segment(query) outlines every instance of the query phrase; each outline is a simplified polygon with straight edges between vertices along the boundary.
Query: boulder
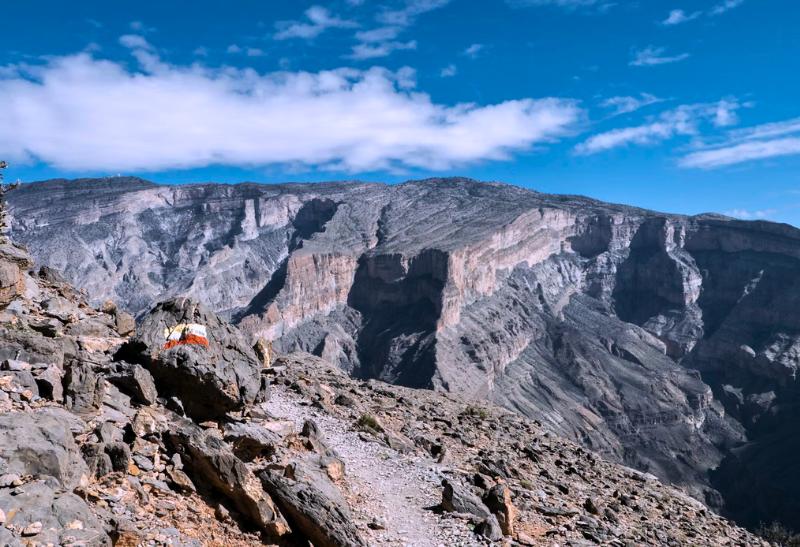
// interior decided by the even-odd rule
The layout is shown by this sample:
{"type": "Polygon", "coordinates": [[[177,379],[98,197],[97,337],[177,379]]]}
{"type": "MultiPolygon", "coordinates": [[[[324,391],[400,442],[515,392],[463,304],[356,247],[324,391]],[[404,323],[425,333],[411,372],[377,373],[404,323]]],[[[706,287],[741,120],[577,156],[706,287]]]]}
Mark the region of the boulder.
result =
{"type": "Polygon", "coordinates": [[[64,379],[64,390],[65,406],[76,414],[86,417],[97,414],[102,404],[104,391],[104,383],[90,364],[80,361],[72,361],[66,368],[64,379]]]}
{"type": "Polygon", "coordinates": [[[491,515],[489,510],[484,504],[481,499],[465,486],[457,482],[452,482],[445,478],[442,482],[443,489],[441,506],[445,511],[466,514],[470,514],[483,519],[488,519],[491,515]]]}
{"type": "Polygon", "coordinates": [[[238,458],[234,454],[224,441],[204,431],[189,420],[173,415],[169,429],[162,434],[168,448],[180,455],[184,470],[196,485],[201,485],[228,499],[246,519],[271,536],[280,536],[288,533],[289,529],[287,524],[246,464],[238,458]]]}
{"type": "Polygon", "coordinates": [[[146,405],[151,405],[155,403],[158,395],[154,380],[150,372],[140,365],[121,362],[116,364],[116,371],[106,376],[107,380],[132,397],[135,402],[146,405]]]}
{"type": "Polygon", "coordinates": [[[275,448],[285,436],[269,425],[276,422],[268,422],[264,424],[253,422],[244,423],[234,422],[225,425],[223,431],[224,439],[231,444],[237,457],[245,461],[250,461],[260,456],[270,456],[275,452],[275,448]]]}
{"type": "Polygon", "coordinates": [[[0,416],[0,465],[5,462],[2,472],[54,477],[66,488],[71,489],[79,484],[82,476],[88,476],[89,472],[73,439],[71,428],[77,426],[75,416],[61,408],[50,407],[24,413],[7,413],[0,416]]]}
{"type": "Polygon", "coordinates": [[[79,545],[108,546],[113,545],[103,525],[95,516],[91,508],[79,497],[63,490],[59,482],[51,478],[30,482],[17,489],[0,489],[0,505],[7,515],[5,527],[13,527],[13,531],[6,528],[6,536],[0,535],[0,545],[79,545]],[[22,541],[21,536],[27,539],[22,541]]]}
{"type": "Polygon", "coordinates": [[[25,290],[25,284],[23,271],[29,268],[33,265],[31,258],[23,248],[7,242],[0,242],[0,309],[4,308],[17,297],[23,294],[25,290]]]}
{"type": "Polygon", "coordinates": [[[517,515],[517,510],[512,502],[511,495],[511,490],[504,484],[497,484],[490,489],[483,498],[484,502],[489,509],[496,517],[504,535],[513,535],[514,531],[514,526],[517,515]]]}
{"type": "Polygon", "coordinates": [[[289,521],[294,534],[310,542],[316,547],[337,547],[362,546],[366,545],[354,523],[354,520],[342,495],[329,479],[317,466],[309,465],[301,460],[293,463],[282,469],[266,469],[259,474],[263,486],[289,521]]]}
{"type": "Polygon", "coordinates": [[[228,412],[242,409],[246,406],[266,399],[267,389],[260,375],[262,364],[242,333],[235,327],[223,321],[203,305],[186,298],[177,298],[157,304],[143,319],[137,336],[120,351],[122,355],[145,365],[153,375],[160,392],[180,398],[188,415],[201,420],[222,417],[228,412]],[[165,331],[183,324],[196,324],[205,327],[207,343],[181,343],[167,348],[165,331]]]}

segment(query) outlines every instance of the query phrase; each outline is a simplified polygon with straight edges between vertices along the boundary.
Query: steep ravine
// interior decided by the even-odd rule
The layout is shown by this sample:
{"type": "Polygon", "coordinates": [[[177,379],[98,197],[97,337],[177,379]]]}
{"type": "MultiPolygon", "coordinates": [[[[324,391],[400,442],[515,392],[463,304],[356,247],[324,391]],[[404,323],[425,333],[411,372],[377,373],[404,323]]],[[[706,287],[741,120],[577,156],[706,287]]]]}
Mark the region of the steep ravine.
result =
{"type": "Polygon", "coordinates": [[[686,487],[698,498],[750,525],[775,518],[800,529],[800,518],[792,494],[800,485],[800,477],[785,473],[784,456],[797,442],[792,430],[798,402],[796,373],[800,354],[800,232],[792,227],[764,222],[742,222],[715,216],[686,217],[663,214],[576,197],[540,194],[512,186],[459,179],[440,179],[389,186],[351,182],[307,185],[229,185],[158,186],[133,178],[32,183],[11,194],[15,237],[29,246],[37,259],[61,270],[97,303],[112,297],[137,314],[161,298],[181,293],[201,298],[252,336],[273,340],[278,351],[304,350],[320,356],[353,375],[495,401],[610,457],[686,487]]]}

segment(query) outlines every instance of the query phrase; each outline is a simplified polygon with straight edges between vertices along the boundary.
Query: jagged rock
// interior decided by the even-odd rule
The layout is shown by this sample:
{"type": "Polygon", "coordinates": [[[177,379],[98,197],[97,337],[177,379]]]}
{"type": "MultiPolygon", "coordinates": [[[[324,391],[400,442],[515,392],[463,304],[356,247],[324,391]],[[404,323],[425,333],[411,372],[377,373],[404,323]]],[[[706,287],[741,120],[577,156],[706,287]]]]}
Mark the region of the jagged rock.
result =
{"type": "Polygon", "coordinates": [[[116,329],[120,336],[127,336],[135,334],[136,325],[133,316],[128,313],[121,310],[115,310],[114,315],[116,329]]]}
{"type": "Polygon", "coordinates": [[[268,469],[261,472],[259,476],[264,487],[291,524],[293,533],[305,538],[318,547],[362,546],[366,545],[354,524],[350,511],[336,487],[325,482],[319,474],[300,463],[291,465],[286,469],[268,469]]]}
{"type": "MultiPolygon", "coordinates": [[[[97,518],[84,500],[71,493],[65,492],[60,484],[53,478],[27,483],[21,492],[14,493],[7,489],[0,489],[0,503],[7,515],[6,525],[13,524],[15,532],[10,533],[12,538],[16,534],[22,537],[33,537],[37,545],[63,545],[79,543],[88,545],[111,546],[112,542],[103,525],[97,518]],[[80,527],[70,524],[80,522],[80,527]]],[[[15,539],[10,545],[24,544],[20,539],[15,539]]],[[[0,535],[1,542],[4,536],[0,535]]]]}
{"type": "Polygon", "coordinates": [[[443,488],[441,505],[445,511],[458,513],[469,514],[485,519],[491,516],[489,509],[485,506],[481,499],[462,484],[445,479],[442,483],[443,488]]]}
{"type": "MultiPolygon", "coordinates": [[[[225,425],[223,432],[224,439],[231,444],[237,457],[245,461],[250,461],[260,456],[269,456],[275,452],[276,447],[287,433],[282,434],[274,428],[270,428],[268,424],[253,422],[246,423],[234,422],[225,425]]],[[[289,424],[289,434],[293,429],[293,425],[289,424]]]]}
{"type": "Polygon", "coordinates": [[[107,443],[104,448],[105,453],[109,456],[112,468],[115,471],[127,472],[131,461],[131,454],[130,449],[127,444],[121,442],[107,443]]]}
{"type": "Polygon", "coordinates": [[[502,539],[503,535],[503,531],[495,515],[491,515],[480,522],[475,528],[475,533],[480,536],[492,541],[498,541],[502,539]]]}
{"type": "Polygon", "coordinates": [[[90,364],[73,360],[66,368],[63,382],[65,403],[66,407],[76,414],[84,416],[90,416],[98,413],[102,404],[104,392],[104,383],[90,364]]]}
{"type": "Polygon", "coordinates": [[[138,335],[130,345],[131,357],[140,359],[155,377],[160,391],[179,397],[189,415],[199,419],[219,417],[230,411],[238,410],[266,398],[266,391],[261,381],[261,366],[254,352],[238,329],[224,322],[202,305],[185,298],[177,298],[159,304],[145,316],[141,323],[138,335]],[[208,334],[208,346],[198,345],[179,345],[165,350],[164,330],[184,323],[197,323],[205,326],[208,334]]]}
{"type": "Polygon", "coordinates": [[[4,308],[16,298],[24,294],[25,285],[22,271],[33,266],[31,259],[23,249],[11,243],[4,242],[0,242],[0,309],[4,308]]]}
{"type": "Polygon", "coordinates": [[[43,397],[56,402],[63,402],[64,398],[64,393],[62,380],[64,375],[63,371],[54,365],[50,365],[43,369],[40,369],[34,374],[39,393],[43,397]]]}
{"type": "Polygon", "coordinates": [[[114,471],[113,465],[110,457],[106,452],[104,443],[86,443],[81,448],[81,452],[88,469],[89,475],[100,478],[114,471]]]}
{"type": "Polygon", "coordinates": [[[106,379],[133,397],[134,401],[146,405],[151,405],[156,402],[158,395],[154,380],[151,374],[145,369],[141,365],[119,362],[114,373],[106,375],[106,379]]]}
{"type": "Polygon", "coordinates": [[[489,509],[496,517],[503,534],[510,535],[514,535],[514,527],[517,516],[517,510],[512,502],[511,495],[511,491],[507,485],[499,484],[492,487],[484,496],[483,501],[489,509]]]}
{"type": "Polygon", "coordinates": [[[0,461],[5,460],[7,472],[54,477],[67,488],[72,488],[78,485],[82,476],[88,476],[89,472],[73,439],[71,428],[78,418],[61,408],[44,408],[29,412],[16,412],[0,415],[0,461]]]}
{"type": "Polygon", "coordinates": [[[258,480],[241,460],[235,456],[228,446],[221,440],[212,435],[208,434],[188,420],[174,416],[170,424],[169,430],[165,432],[166,440],[172,449],[180,455],[185,468],[195,484],[200,484],[226,497],[244,515],[256,526],[273,536],[285,535],[289,529],[283,518],[273,505],[271,499],[260,487],[258,480]]]}

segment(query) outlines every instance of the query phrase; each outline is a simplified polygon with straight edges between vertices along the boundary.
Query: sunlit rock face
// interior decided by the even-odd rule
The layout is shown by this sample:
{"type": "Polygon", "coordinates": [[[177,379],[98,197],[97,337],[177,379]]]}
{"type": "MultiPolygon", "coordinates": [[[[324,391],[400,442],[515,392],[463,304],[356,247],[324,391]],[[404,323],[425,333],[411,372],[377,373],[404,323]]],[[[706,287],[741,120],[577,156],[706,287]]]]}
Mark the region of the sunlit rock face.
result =
{"type": "Polygon", "coordinates": [[[272,340],[277,351],[308,350],[356,375],[410,386],[445,390],[498,402],[618,460],[684,485],[713,506],[723,504],[746,523],[779,518],[800,528],[800,511],[784,482],[800,486],[800,477],[781,475],[779,455],[799,443],[797,379],[800,354],[800,231],[784,224],[737,221],[717,216],[683,217],[599,202],[583,197],[546,195],[508,185],[459,179],[438,179],[390,185],[349,182],[320,184],[159,186],[139,179],[115,178],[32,183],[11,194],[14,238],[28,245],[37,260],[60,270],[98,303],[111,297],[136,315],[169,296],[186,295],[202,301],[253,336],[272,340]]]}

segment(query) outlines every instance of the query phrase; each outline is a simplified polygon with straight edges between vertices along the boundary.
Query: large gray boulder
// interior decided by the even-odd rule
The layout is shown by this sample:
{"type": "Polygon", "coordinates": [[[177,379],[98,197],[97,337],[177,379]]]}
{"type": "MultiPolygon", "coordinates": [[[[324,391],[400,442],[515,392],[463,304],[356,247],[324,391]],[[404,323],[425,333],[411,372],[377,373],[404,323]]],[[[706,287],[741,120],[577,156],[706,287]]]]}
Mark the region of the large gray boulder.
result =
{"type": "Polygon", "coordinates": [[[265,400],[267,396],[267,383],[263,382],[261,374],[262,364],[242,333],[237,328],[222,320],[203,305],[187,298],[175,298],[156,305],[144,318],[138,330],[139,334],[124,351],[126,358],[139,360],[149,369],[155,379],[160,394],[177,396],[181,400],[188,415],[198,419],[218,418],[230,411],[240,410],[248,405],[265,400]],[[205,326],[208,344],[182,344],[166,348],[165,331],[181,324],[196,324],[205,326]]]}
{"type": "Polygon", "coordinates": [[[263,486],[289,521],[294,533],[306,539],[317,547],[359,547],[367,545],[360,535],[348,506],[342,495],[320,467],[313,460],[299,459],[283,469],[268,468],[259,474],[263,486]]]}
{"type": "Polygon", "coordinates": [[[236,457],[229,446],[225,442],[213,435],[207,433],[190,421],[174,415],[169,428],[164,434],[164,440],[170,450],[180,455],[184,468],[195,484],[225,498],[250,522],[271,536],[282,536],[290,530],[282,515],[275,507],[269,495],[263,490],[259,481],[243,461],[236,457]]]}
{"type": "Polygon", "coordinates": [[[28,483],[18,488],[0,488],[0,505],[7,516],[4,530],[7,535],[0,534],[0,545],[68,545],[111,546],[112,542],[103,526],[86,502],[76,495],[63,490],[57,481],[49,477],[28,483]]]}
{"type": "Polygon", "coordinates": [[[0,415],[0,474],[7,473],[22,475],[30,474],[36,477],[50,476],[56,478],[66,489],[72,489],[80,483],[81,477],[90,475],[88,469],[73,438],[72,428],[79,428],[82,422],[75,416],[62,408],[49,407],[30,412],[13,412],[0,415]]]}

